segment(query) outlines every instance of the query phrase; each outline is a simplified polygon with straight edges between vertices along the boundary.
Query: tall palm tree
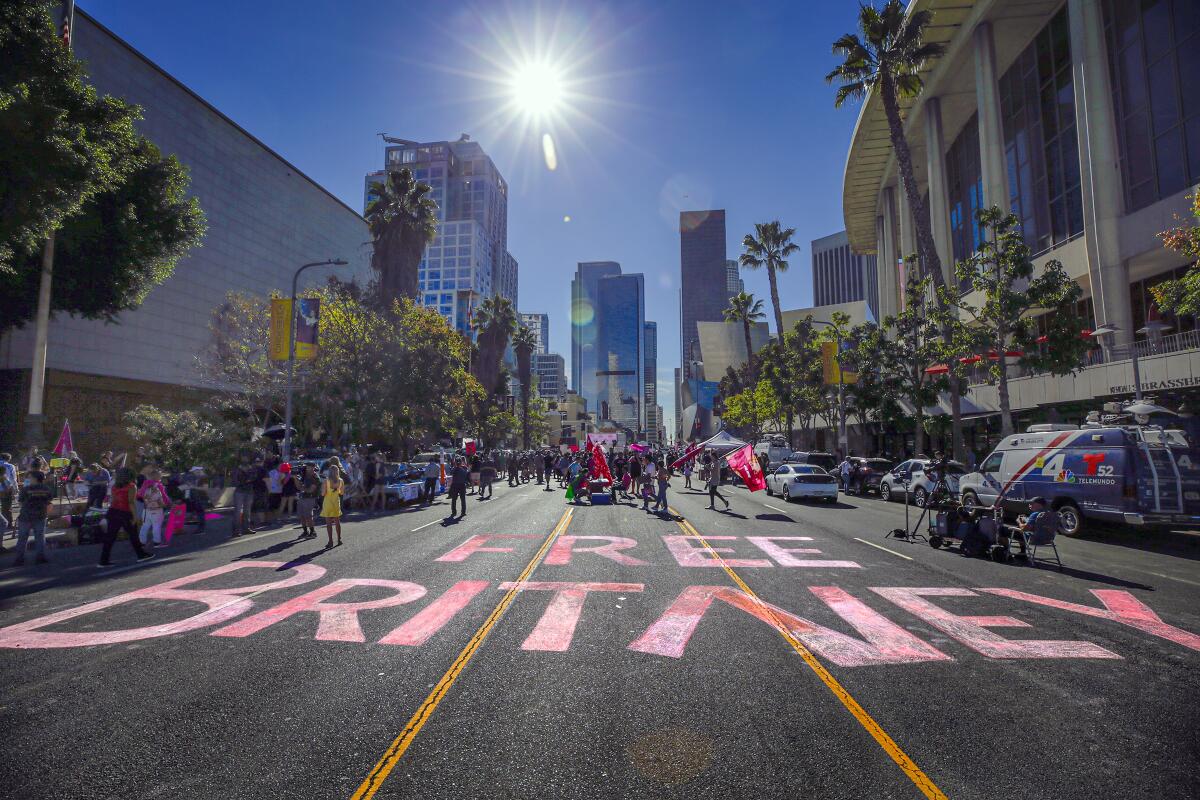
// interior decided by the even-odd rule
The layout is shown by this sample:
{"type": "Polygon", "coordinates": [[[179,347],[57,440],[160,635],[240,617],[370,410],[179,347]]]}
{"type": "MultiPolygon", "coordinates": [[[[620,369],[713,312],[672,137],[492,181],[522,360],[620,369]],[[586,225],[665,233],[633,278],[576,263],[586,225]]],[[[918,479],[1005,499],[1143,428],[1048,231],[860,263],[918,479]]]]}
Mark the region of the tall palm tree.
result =
{"type": "MultiPolygon", "coordinates": [[[[913,212],[922,274],[930,279],[941,315],[946,319],[945,276],[934,242],[929,210],[919,191],[914,175],[910,150],[904,132],[899,103],[901,98],[915,97],[924,88],[920,73],[926,61],[944,54],[945,44],[924,41],[925,30],[934,17],[930,10],[918,10],[906,19],[904,3],[899,0],[888,0],[881,9],[861,4],[858,22],[859,32],[845,34],[833,43],[833,52],[845,60],[826,76],[827,83],[840,83],[835,98],[835,108],[852,98],[864,98],[874,91],[880,96],[888,123],[890,138],[899,168],[902,186],[913,212]]],[[[960,381],[954,378],[950,382],[952,418],[952,435],[955,457],[961,459],[965,454],[962,430],[960,381]]],[[[953,337],[952,327],[947,321],[942,330],[943,337],[949,346],[953,337]]]]}
{"type": "Polygon", "coordinates": [[[437,224],[437,203],[427,195],[431,187],[415,180],[411,171],[407,168],[388,172],[387,182],[372,182],[369,189],[375,198],[368,204],[365,216],[373,241],[372,266],[379,278],[380,298],[386,306],[402,296],[416,300],[419,292],[418,268],[426,246],[434,240],[437,224]]]}
{"type": "Polygon", "coordinates": [[[788,267],[787,258],[799,250],[799,246],[792,242],[791,237],[796,233],[794,228],[781,229],[780,221],[755,224],[755,233],[746,235],[743,241],[744,253],[739,256],[739,266],[751,269],[758,269],[765,266],[767,270],[776,325],[777,335],[782,336],[784,330],[777,284],[777,273],[786,271],[788,267]]]}
{"type": "Polygon", "coordinates": [[[516,328],[516,315],[510,300],[497,295],[483,300],[479,307],[475,309],[472,319],[472,326],[477,333],[479,354],[473,365],[475,376],[488,394],[494,396],[502,393],[500,382],[500,364],[509,340],[516,328]]]}
{"type": "Polygon", "coordinates": [[[914,213],[919,253],[925,274],[930,277],[936,289],[944,286],[945,280],[934,243],[928,209],[915,180],[910,149],[904,134],[899,99],[915,97],[924,86],[919,72],[926,61],[944,55],[945,47],[942,43],[924,42],[924,32],[934,16],[930,10],[919,10],[906,19],[904,5],[900,0],[888,0],[881,10],[866,4],[859,7],[859,33],[847,33],[833,43],[833,51],[845,60],[826,76],[827,83],[840,82],[835,98],[835,107],[840,107],[850,98],[861,99],[878,92],[884,107],[890,138],[901,174],[902,188],[914,213]]]}
{"type": "Polygon", "coordinates": [[[757,299],[751,294],[743,291],[731,297],[729,306],[723,310],[724,320],[729,323],[742,323],[747,359],[747,365],[751,386],[756,385],[756,372],[751,337],[751,325],[766,318],[763,312],[763,302],[757,299]]]}
{"type": "Polygon", "coordinates": [[[532,375],[531,363],[533,353],[537,346],[537,337],[531,329],[523,325],[517,329],[513,339],[513,346],[517,361],[517,369],[520,386],[520,393],[523,449],[529,450],[530,446],[530,432],[529,409],[532,375]]]}

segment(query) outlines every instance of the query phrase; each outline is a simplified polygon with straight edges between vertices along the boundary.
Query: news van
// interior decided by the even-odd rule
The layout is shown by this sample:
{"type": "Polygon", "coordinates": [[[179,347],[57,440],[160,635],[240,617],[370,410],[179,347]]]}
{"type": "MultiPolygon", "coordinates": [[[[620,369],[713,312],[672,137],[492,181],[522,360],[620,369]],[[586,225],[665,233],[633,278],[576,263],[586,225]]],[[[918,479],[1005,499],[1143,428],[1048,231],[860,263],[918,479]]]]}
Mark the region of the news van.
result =
{"type": "Polygon", "coordinates": [[[1005,437],[975,471],[960,478],[959,488],[964,505],[993,507],[998,500],[1006,516],[1028,512],[1030,499],[1043,496],[1059,514],[1062,534],[1079,535],[1088,520],[1134,525],[1200,528],[1200,450],[1193,448],[1181,432],[1148,427],[1037,425],[1024,432],[1005,437]]]}

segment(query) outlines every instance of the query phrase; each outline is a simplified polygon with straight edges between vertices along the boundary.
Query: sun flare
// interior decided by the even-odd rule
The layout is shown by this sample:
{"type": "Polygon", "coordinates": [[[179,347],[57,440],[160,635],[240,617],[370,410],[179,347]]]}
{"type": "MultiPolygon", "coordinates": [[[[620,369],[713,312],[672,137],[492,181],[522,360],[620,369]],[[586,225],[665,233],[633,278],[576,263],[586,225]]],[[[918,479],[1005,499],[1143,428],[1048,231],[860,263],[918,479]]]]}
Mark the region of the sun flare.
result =
{"type": "Polygon", "coordinates": [[[514,71],[510,84],[513,100],[524,111],[535,116],[549,115],[558,109],[563,99],[563,80],[557,69],[545,62],[531,62],[522,65],[514,71]]]}

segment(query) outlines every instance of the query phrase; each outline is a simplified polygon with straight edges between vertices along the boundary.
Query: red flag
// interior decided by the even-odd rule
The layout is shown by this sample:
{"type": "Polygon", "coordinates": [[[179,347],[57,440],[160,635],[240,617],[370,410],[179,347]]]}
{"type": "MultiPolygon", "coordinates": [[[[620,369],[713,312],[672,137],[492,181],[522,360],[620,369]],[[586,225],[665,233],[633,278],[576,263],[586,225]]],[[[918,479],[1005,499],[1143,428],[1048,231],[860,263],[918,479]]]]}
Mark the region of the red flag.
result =
{"type": "Polygon", "coordinates": [[[753,453],[753,447],[750,443],[727,456],[726,460],[731,469],[741,478],[751,492],[759,491],[765,488],[765,480],[760,463],[753,453]]]}
{"type": "Polygon", "coordinates": [[[472,438],[463,439],[464,443],[464,449],[467,456],[471,456],[475,454],[476,450],[476,441],[472,438]]]}
{"type": "Polygon", "coordinates": [[[603,448],[589,441],[587,445],[592,455],[591,471],[595,475],[606,479],[611,483],[613,479],[604,454],[603,448]]]}
{"type": "Polygon", "coordinates": [[[55,454],[62,456],[67,456],[70,452],[74,450],[72,434],[69,425],[69,420],[65,420],[64,425],[57,442],[52,451],[55,454]]]}
{"type": "Polygon", "coordinates": [[[684,454],[678,459],[670,464],[671,468],[677,468],[682,466],[687,462],[697,457],[703,451],[703,443],[697,443],[690,446],[684,454]]]}

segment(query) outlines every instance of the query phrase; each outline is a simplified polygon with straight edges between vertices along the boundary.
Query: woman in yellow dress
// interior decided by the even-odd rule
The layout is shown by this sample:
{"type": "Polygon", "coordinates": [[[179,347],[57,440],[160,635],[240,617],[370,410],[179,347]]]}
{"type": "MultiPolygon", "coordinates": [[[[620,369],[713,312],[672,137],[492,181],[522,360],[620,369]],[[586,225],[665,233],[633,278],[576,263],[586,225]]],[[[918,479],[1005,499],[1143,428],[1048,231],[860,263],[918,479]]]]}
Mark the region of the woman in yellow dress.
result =
{"type": "Polygon", "coordinates": [[[342,545],[342,535],[340,523],[342,512],[341,501],[345,485],[339,459],[335,458],[330,461],[326,476],[322,483],[321,493],[323,497],[321,515],[325,519],[328,537],[327,548],[334,547],[333,532],[336,525],[337,532],[337,545],[342,545]]]}

